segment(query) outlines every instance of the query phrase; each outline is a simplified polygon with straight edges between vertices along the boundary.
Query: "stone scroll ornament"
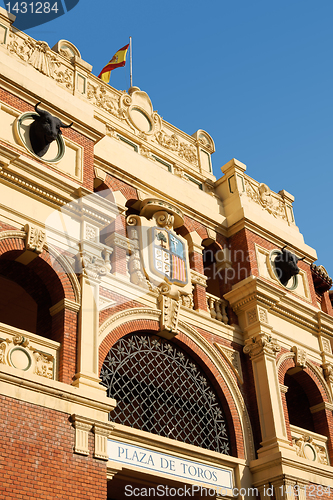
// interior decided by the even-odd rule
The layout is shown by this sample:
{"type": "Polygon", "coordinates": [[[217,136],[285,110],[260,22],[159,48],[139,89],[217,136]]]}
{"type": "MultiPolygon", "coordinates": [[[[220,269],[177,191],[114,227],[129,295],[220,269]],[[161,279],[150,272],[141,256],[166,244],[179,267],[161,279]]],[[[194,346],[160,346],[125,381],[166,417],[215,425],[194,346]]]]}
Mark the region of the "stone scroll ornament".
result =
{"type": "Polygon", "coordinates": [[[35,104],[35,110],[38,114],[32,116],[34,120],[31,124],[29,130],[29,136],[32,149],[37,156],[42,157],[47,153],[51,143],[57,139],[62,133],[60,128],[68,128],[72,126],[73,122],[69,125],[63,124],[59,118],[53,116],[47,111],[39,109],[38,107],[41,103],[35,104]]]}

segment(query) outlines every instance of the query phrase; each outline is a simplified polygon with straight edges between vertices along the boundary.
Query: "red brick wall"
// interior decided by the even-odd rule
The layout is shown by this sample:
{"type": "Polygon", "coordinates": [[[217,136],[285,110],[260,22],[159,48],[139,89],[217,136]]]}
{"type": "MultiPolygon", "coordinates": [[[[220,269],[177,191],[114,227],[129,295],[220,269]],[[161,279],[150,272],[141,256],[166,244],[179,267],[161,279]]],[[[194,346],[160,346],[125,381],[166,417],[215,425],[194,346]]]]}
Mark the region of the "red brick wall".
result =
{"type": "Polygon", "coordinates": [[[93,434],[89,433],[89,441],[90,453],[87,457],[73,453],[75,431],[69,420],[69,415],[6,397],[0,395],[0,419],[2,431],[2,437],[0,441],[0,458],[1,480],[0,490],[4,493],[1,497],[5,500],[37,500],[106,500],[107,496],[106,489],[106,462],[93,458],[93,434]]]}
{"type": "Polygon", "coordinates": [[[105,185],[114,192],[116,191],[120,191],[124,196],[127,200],[133,199],[137,201],[138,197],[136,189],[119,179],[109,174],[108,173],[104,182],[105,185]]]}
{"type": "Polygon", "coordinates": [[[141,303],[131,300],[126,297],[119,294],[111,291],[101,287],[100,292],[100,296],[108,298],[115,301],[116,303],[107,309],[103,310],[99,313],[99,325],[101,326],[104,321],[109,317],[113,315],[126,309],[136,308],[143,307],[141,303]]]}

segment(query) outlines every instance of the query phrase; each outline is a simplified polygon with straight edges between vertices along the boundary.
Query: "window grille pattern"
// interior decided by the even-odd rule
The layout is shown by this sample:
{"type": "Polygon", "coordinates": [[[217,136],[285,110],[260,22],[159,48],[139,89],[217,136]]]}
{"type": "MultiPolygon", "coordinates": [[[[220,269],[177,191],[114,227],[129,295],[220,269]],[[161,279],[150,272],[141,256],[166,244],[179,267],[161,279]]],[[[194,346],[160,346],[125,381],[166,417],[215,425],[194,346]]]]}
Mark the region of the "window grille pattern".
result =
{"type": "Polygon", "coordinates": [[[130,334],[118,341],[111,349],[106,357],[101,370],[102,383],[107,387],[107,396],[117,399],[117,407],[110,413],[110,419],[119,423],[222,453],[229,454],[230,446],[226,422],[221,405],[215,392],[204,373],[196,363],[183,351],[177,346],[157,336],[144,334],[130,334]]]}

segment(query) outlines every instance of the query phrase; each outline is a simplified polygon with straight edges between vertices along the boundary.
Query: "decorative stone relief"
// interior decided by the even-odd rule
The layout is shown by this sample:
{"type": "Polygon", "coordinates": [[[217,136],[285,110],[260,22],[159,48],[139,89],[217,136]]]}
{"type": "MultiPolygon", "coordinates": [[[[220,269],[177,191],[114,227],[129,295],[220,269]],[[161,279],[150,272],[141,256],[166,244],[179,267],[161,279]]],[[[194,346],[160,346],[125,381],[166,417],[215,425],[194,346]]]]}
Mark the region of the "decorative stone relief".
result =
{"type": "Polygon", "coordinates": [[[16,334],[12,338],[0,339],[0,363],[12,367],[16,369],[35,374],[44,378],[53,379],[54,377],[55,359],[54,355],[39,351],[31,344],[30,340],[20,334],[16,334]]]}
{"type": "Polygon", "coordinates": [[[175,166],[174,169],[174,174],[179,177],[181,178],[189,181],[189,180],[184,171],[181,167],[177,166],[175,166]]]}
{"type": "Polygon", "coordinates": [[[275,217],[281,218],[287,221],[287,219],[284,201],[280,197],[280,196],[272,192],[266,184],[260,184],[258,185],[252,182],[247,178],[245,176],[245,188],[247,196],[264,209],[275,217]]]}
{"type": "Polygon", "coordinates": [[[88,277],[95,279],[97,279],[109,273],[111,268],[111,265],[109,260],[111,251],[107,252],[105,258],[99,257],[85,251],[81,251],[77,256],[77,262],[81,271],[88,277]]]}
{"type": "Polygon", "coordinates": [[[9,38],[9,42],[7,46],[8,50],[22,60],[31,65],[40,72],[45,75],[52,78],[60,84],[66,87],[67,89],[72,90],[74,85],[73,81],[74,77],[74,72],[68,68],[54,52],[50,48],[46,42],[40,41],[36,41],[29,37],[24,38],[11,32],[9,38]]]}
{"type": "Polygon", "coordinates": [[[167,337],[174,336],[178,333],[177,329],[178,325],[179,313],[181,302],[180,298],[179,300],[167,296],[162,292],[158,298],[158,302],[162,313],[160,319],[160,329],[161,333],[167,332],[167,337]]]}
{"type": "Polygon", "coordinates": [[[313,437],[305,434],[297,439],[293,437],[292,442],[297,455],[303,458],[325,465],[329,465],[327,454],[326,447],[318,444],[314,441],[313,437]]]}
{"type": "Polygon", "coordinates": [[[26,233],[26,238],[25,242],[26,250],[29,250],[39,254],[43,251],[43,246],[46,240],[46,234],[43,230],[36,226],[29,224],[24,225],[24,230],[26,233]]]}
{"type": "Polygon", "coordinates": [[[249,325],[255,323],[257,320],[257,313],[256,308],[250,309],[252,310],[247,311],[247,320],[249,325]]]}
{"type": "Polygon", "coordinates": [[[295,366],[302,367],[300,368],[304,368],[306,367],[307,355],[306,351],[296,346],[293,346],[290,351],[295,353],[295,357],[294,362],[295,360],[295,366]]]}
{"type": "Polygon", "coordinates": [[[214,345],[222,355],[231,367],[232,369],[235,373],[240,382],[243,383],[243,376],[242,372],[240,356],[239,352],[222,345],[217,343],[214,343],[214,345]]]}
{"type": "Polygon", "coordinates": [[[154,111],[151,101],[147,93],[141,90],[137,87],[131,87],[128,92],[121,95],[119,102],[119,111],[121,115],[127,122],[138,136],[146,141],[148,136],[154,136],[161,130],[162,120],[158,113],[154,111]]]}
{"type": "Polygon", "coordinates": [[[244,353],[249,354],[251,359],[252,360],[261,355],[269,355],[275,357],[277,353],[282,349],[278,344],[277,340],[273,338],[265,333],[256,335],[245,341],[245,345],[243,349],[244,353]]]}
{"type": "Polygon", "coordinates": [[[189,309],[194,309],[194,306],[193,295],[191,294],[184,295],[186,294],[182,295],[181,296],[181,305],[189,309]]]}
{"type": "MultiPolygon", "coordinates": [[[[130,255],[129,263],[128,265],[130,277],[131,282],[137,285],[147,287],[147,280],[143,272],[141,262],[139,247],[139,235],[137,230],[133,228],[129,227],[128,231],[129,237],[133,244],[133,249],[130,255]]],[[[131,224],[131,219],[129,219],[127,224],[131,224]]]]}
{"type": "Polygon", "coordinates": [[[198,160],[196,148],[191,144],[183,142],[180,142],[179,138],[173,133],[170,137],[165,133],[161,131],[156,135],[156,139],[158,143],[169,150],[177,152],[178,156],[193,164],[197,164],[198,160]]]}
{"type": "Polygon", "coordinates": [[[261,322],[268,323],[268,317],[266,309],[260,308],[259,309],[259,319],[261,322]]]}
{"type": "Polygon", "coordinates": [[[124,119],[123,111],[119,109],[119,98],[116,94],[111,92],[103,83],[98,83],[95,85],[88,81],[87,92],[87,97],[89,101],[93,104],[120,119],[124,119]]]}
{"type": "Polygon", "coordinates": [[[331,384],[333,384],[333,367],[332,363],[325,363],[321,365],[323,370],[324,377],[327,382],[331,384]]]}
{"type": "Polygon", "coordinates": [[[89,241],[93,241],[98,242],[99,235],[99,231],[98,228],[88,224],[85,224],[85,239],[89,241]]]}
{"type": "Polygon", "coordinates": [[[332,354],[332,350],[331,345],[329,339],[325,338],[326,337],[321,337],[321,339],[323,350],[326,353],[332,354]]]}
{"type": "Polygon", "coordinates": [[[108,124],[106,124],[106,135],[115,139],[120,140],[119,136],[114,128],[108,124]]]}
{"type": "Polygon", "coordinates": [[[140,146],[140,154],[146,158],[147,158],[153,161],[156,161],[154,157],[152,155],[151,151],[147,148],[143,146],[140,146]]]}

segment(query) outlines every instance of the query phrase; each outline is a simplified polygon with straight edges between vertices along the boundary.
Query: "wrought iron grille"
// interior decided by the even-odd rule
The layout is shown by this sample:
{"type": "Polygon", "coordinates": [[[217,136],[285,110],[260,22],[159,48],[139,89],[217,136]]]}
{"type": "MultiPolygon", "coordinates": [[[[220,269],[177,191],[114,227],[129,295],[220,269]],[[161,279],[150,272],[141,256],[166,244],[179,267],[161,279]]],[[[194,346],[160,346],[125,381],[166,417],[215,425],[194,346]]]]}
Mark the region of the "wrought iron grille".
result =
{"type": "Polygon", "coordinates": [[[146,334],[130,334],[116,342],[106,357],[101,370],[102,383],[107,387],[107,395],[117,400],[117,406],[110,415],[110,419],[119,423],[229,455],[230,447],[227,427],[222,408],[215,391],[198,365],[184,352],[177,346],[157,336],[146,334]]]}

